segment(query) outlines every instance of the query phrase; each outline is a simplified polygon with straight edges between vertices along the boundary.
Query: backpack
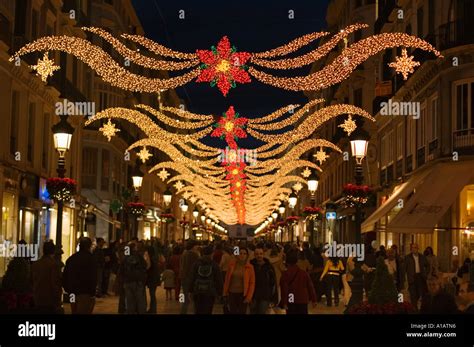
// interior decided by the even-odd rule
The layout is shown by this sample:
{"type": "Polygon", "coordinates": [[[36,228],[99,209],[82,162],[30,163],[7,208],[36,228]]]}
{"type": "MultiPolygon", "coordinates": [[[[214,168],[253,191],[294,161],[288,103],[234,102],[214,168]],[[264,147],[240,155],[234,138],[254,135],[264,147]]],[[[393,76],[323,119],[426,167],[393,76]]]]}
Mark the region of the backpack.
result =
{"type": "Polygon", "coordinates": [[[212,263],[207,264],[202,264],[198,265],[197,270],[197,277],[194,283],[193,294],[209,295],[216,295],[216,291],[214,283],[213,268],[212,263]]]}
{"type": "Polygon", "coordinates": [[[123,274],[125,282],[141,282],[145,283],[147,275],[146,266],[144,259],[140,259],[140,256],[136,254],[131,254],[133,255],[126,256],[124,260],[124,270],[123,274]]]}

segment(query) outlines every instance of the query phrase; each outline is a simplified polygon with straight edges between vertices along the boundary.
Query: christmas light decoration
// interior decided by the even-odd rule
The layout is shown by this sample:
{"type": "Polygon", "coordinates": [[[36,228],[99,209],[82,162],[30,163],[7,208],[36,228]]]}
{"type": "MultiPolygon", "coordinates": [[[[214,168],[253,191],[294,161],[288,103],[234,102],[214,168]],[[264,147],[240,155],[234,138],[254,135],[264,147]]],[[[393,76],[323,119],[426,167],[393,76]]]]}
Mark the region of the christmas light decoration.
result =
{"type": "Polygon", "coordinates": [[[164,181],[170,176],[169,172],[165,169],[163,169],[157,174],[159,178],[163,181],[164,181]]]}
{"type": "MultiPolygon", "coordinates": [[[[259,53],[239,52],[231,46],[227,37],[223,37],[216,48],[209,50],[197,50],[194,54],[174,51],[141,36],[124,34],[120,36],[124,39],[136,42],[146,48],[153,57],[133,51],[104,30],[96,28],[81,28],[99,36],[111,45],[124,61],[119,63],[100,47],[83,38],[62,35],[42,37],[20,48],[10,59],[11,61],[31,52],[57,50],[71,54],[88,65],[106,82],[123,89],[138,92],[158,93],[163,90],[172,89],[185,84],[196,78],[196,82],[207,82],[217,86],[225,96],[236,83],[249,83],[251,76],[264,83],[280,88],[297,91],[321,90],[344,80],[362,63],[370,57],[388,48],[401,47],[410,47],[432,52],[436,56],[441,57],[440,53],[426,41],[404,33],[382,33],[357,41],[343,49],[340,54],[322,69],[306,76],[292,77],[279,77],[271,73],[263,72],[259,68],[274,69],[294,69],[311,64],[329,54],[341,40],[346,40],[349,34],[367,26],[363,24],[353,24],[337,33],[323,45],[305,54],[290,58],[275,60],[269,58],[286,55],[306,46],[317,38],[327,35],[327,33],[315,33],[303,36],[275,49],[259,53]],[[167,78],[150,78],[138,75],[122,67],[126,60],[150,69],[170,71],[187,71],[175,77],[167,78]],[[163,57],[183,60],[179,62],[163,59],[163,57]]],[[[416,62],[409,62],[402,56],[397,70],[410,72],[416,62]]]]}
{"type": "MultiPolygon", "coordinates": [[[[321,165],[329,157],[324,150],[323,150],[321,146],[320,149],[313,155],[320,164],[321,165]]],[[[309,174],[308,176],[305,177],[309,177],[309,174]]]]}
{"type": "Polygon", "coordinates": [[[108,141],[110,142],[112,137],[118,132],[120,132],[121,131],[114,126],[116,125],[112,123],[110,119],[107,120],[109,121],[100,128],[99,129],[106,138],[107,136],[108,141]]]}
{"type": "Polygon", "coordinates": [[[60,69],[60,67],[55,65],[54,66],[54,61],[49,59],[47,51],[46,53],[44,53],[43,59],[38,59],[38,61],[36,65],[31,66],[31,69],[36,71],[36,75],[40,76],[42,81],[46,82],[48,77],[53,75],[54,72],[60,69]]]}
{"type": "Polygon", "coordinates": [[[404,48],[402,51],[402,53],[401,57],[396,56],[396,62],[388,63],[389,67],[391,67],[395,68],[396,72],[402,74],[405,81],[408,77],[408,74],[410,74],[414,72],[414,67],[418,66],[421,64],[419,62],[412,60],[415,58],[412,56],[408,57],[407,52],[408,51],[404,48]]]}
{"type": "Polygon", "coordinates": [[[230,148],[234,149],[238,148],[234,138],[247,138],[247,135],[244,130],[244,127],[248,120],[243,117],[239,117],[239,114],[235,112],[233,107],[231,105],[229,108],[223,115],[219,120],[215,130],[211,133],[211,137],[220,137],[225,139],[230,148]]]}
{"type": "Polygon", "coordinates": [[[307,166],[302,173],[302,177],[307,178],[311,175],[311,171],[307,166]]]}
{"type": "Polygon", "coordinates": [[[347,134],[347,136],[350,136],[352,132],[356,130],[357,127],[355,121],[353,120],[351,115],[349,114],[347,119],[345,120],[343,124],[338,125],[338,127],[342,128],[347,134]]]}
{"type": "Polygon", "coordinates": [[[147,149],[146,147],[143,147],[138,153],[137,155],[144,164],[149,158],[153,156],[147,149]]]}

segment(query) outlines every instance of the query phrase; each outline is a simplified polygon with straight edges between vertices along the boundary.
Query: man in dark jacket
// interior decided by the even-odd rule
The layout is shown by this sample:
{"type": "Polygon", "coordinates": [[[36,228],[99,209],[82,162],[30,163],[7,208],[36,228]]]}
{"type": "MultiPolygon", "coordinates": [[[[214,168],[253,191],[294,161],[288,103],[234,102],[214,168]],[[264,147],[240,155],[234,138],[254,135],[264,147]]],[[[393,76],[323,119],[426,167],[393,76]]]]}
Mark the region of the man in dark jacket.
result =
{"type": "Polygon", "coordinates": [[[48,241],[43,244],[43,257],[32,264],[33,295],[36,308],[38,309],[38,313],[50,314],[63,313],[62,308],[62,298],[61,275],[60,267],[54,256],[56,248],[52,241],[48,241]]]}
{"type": "Polygon", "coordinates": [[[222,293],[223,289],[223,281],[221,272],[218,265],[211,257],[213,250],[213,246],[208,246],[203,249],[201,258],[197,260],[192,271],[192,275],[189,288],[189,292],[193,297],[196,314],[212,314],[213,307],[216,297],[222,293]]]}
{"type": "Polygon", "coordinates": [[[254,250],[254,258],[249,262],[253,265],[255,274],[255,289],[250,308],[252,314],[266,314],[271,302],[272,303],[276,303],[278,295],[276,285],[276,277],[273,266],[272,266],[267,258],[264,258],[264,251],[261,245],[254,250]]]}
{"type": "Polygon", "coordinates": [[[122,275],[125,297],[125,309],[127,314],[142,314],[146,313],[146,291],[145,286],[147,274],[147,265],[143,256],[138,252],[136,243],[133,241],[124,249],[126,254],[119,270],[122,275]]]}
{"type": "Polygon", "coordinates": [[[311,280],[307,272],[302,270],[296,265],[297,261],[297,255],[296,251],[288,251],[286,259],[287,270],[282,275],[280,280],[281,292],[281,306],[287,310],[287,314],[308,314],[308,304],[310,300],[313,304],[316,308],[317,302],[315,291],[311,280]]]}
{"type": "Polygon", "coordinates": [[[407,278],[411,302],[413,306],[418,307],[418,300],[427,292],[426,285],[427,276],[429,269],[429,265],[427,260],[425,256],[418,252],[418,245],[414,242],[411,246],[411,253],[405,257],[404,266],[404,272],[407,278]]]}
{"type": "Polygon", "coordinates": [[[440,280],[436,277],[430,277],[427,282],[428,288],[428,293],[423,296],[420,311],[420,313],[425,314],[452,314],[459,313],[455,300],[454,296],[447,293],[441,286],[440,280]]]}
{"type": "Polygon", "coordinates": [[[79,251],[67,259],[63,275],[63,286],[65,290],[69,295],[71,302],[71,309],[73,314],[91,314],[95,304],[95,297],[97,282],[97,263],[91,252],[92,242],[90,238],[85,237],[80,239],[79,251]]]}
{"type": "Polygon", "coordinates": [[[187,314],[189,304],[190,300],[190,289],[193,273],[194,266],[198,260],[200,256],[198,249],[198,243],[191,239],[187,241],[186,250],[181,257],[180,262],[180,272],[181,282],[183,290],[184,296],[184,302],[181,308],[181,314],[187,314]]]}

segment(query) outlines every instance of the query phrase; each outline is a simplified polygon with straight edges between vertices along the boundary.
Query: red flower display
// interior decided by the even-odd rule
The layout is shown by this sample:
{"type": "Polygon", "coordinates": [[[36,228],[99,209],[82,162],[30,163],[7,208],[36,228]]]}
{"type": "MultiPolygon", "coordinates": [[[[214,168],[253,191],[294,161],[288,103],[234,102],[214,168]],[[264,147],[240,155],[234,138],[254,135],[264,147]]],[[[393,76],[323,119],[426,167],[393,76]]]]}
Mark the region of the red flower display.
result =
{"type": "Polygon", "coordinates": [[[318,219],[322,218],[322,209],[319,207],[306,206],[303,211],[303,215],[307,217],[308,216],[314,217],[314,218],[318,219]]]}
{"type": "Polygon", "coordinates": [[[237,144],[235,140],[237,138],[245,138],[248,136],[244,130],[245,125],[249,119],[243,117],[239,117],[239,113],[235,113],[233,106],[230,106],[229,108],[223,115],[215,126],[217,128],[211,133],[211,137],[220,137],[226,141],[228,145],[231,149],[237,149],[237,144]]]}
{"type": "Polygon", "coordinates": [[[76,181],[70,178],[53,177],[46,180],[46,188],[50,197],[58,201],[69,201],[76,191],[77,183],[76,181]]]}
{"type": "Polygon", "coordinates": [[[236,48],[231,46],[228,38],[225,35],[218,43],[217,48],[212,45],[211,50],[197,50],[196,53],[201,63],[201,72],[196,81],[199,82],[210,82],[211,86],[217,85],[222,94],[226,96],[230,88],[236,87],[236,82],[241,83],[250,83],[250,77],[246,70],[247,66],[244,64],[250,59],[251,54],[247,52],[237,52],[236,48]]]}
{"type": "Polygon", "coordinates": [[[356,204],[365,204],[368,200],[369,196],[372,194],[373,190],[372,188],[366,185],[357,185],[349,183],[343,186],[343,193],[346,199],[346,204],[350,207],[352,207],[356,204]]]}
{"type": "Polygon", "coordinates": [[[140,202],[129,202],[127,205],[127,206],[132,214],[135,215],[142,215],[144,212],[146,208],[144,204],[140,202]]]}
{"type": "Polygon", "coordinates": [[[164,213],[160,215],[161,220],[166,223],[170,223],[174,222],[175,218],[172,214],[168,213],[164,213]]]}
{"type": "Polygon", "coordinates": [[[299,219],[299,217],[297,216],[288,216],[286,219],[286,223],[289,225],[293,225],[297,223],[299,219]]]}

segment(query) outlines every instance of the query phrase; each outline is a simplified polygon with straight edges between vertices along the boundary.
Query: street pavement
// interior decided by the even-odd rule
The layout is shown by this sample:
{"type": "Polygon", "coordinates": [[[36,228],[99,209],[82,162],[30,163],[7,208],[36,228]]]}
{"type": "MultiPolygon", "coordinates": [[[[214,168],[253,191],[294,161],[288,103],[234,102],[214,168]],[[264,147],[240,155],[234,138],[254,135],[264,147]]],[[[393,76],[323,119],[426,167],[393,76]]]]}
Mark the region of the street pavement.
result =
{"type": "MultiPolygon", "coordinates": [[[[157,287],[157,314],[180,314],[180,303],[174,300],[166,301],[165,292],[164,287],[157,287]]],[[[96,314],[117,314],[118,310],[118,296],[112,295],[99,298],[96,298],[96,302],[93,313],[96,314]]],[[[336,307],[327,307],[323,302],[318,304],[316,308],[314,308],[309,305],[309,310],[310,314],[342,314],[344,310],[341,297],[340,306],[336,307]]],[[[214,307],[213,314],[223,314],[223,308],[221,304],[215,304],[214,307]]],[[[66,314],[71,314],[70,304],[64,304],[64,309],[66,314]]],[[[284,314],[284,311],[277,309],[275,314],[284,314]]],[[[191,305],[188,313],[192,313],[193,309],[191,305]]],[[[148,292],[147,294],[147,302],[149,302],[148,292]]]]}

